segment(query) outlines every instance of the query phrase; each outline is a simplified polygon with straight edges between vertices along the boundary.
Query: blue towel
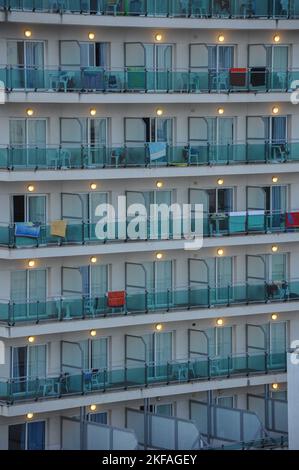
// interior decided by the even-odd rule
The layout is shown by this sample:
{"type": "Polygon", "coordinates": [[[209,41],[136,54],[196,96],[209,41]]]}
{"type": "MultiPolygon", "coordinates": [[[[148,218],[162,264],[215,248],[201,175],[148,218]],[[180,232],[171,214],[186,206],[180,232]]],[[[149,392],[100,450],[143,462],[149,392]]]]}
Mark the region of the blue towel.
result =
{"type": "Polygon", "coordinates": [[[15,236],[18,237],[35,238],[39,238],[41,229],[40,225],[36,225],[29,223],[19,223],[15,225],[15,236]]]}
{"type": "Polygon", "coordinates": [[[151,161],[155,161],[160,159],[166,157],[166,143],[162,142],[157,142],[155,143],[149,143],[148,146],[149,150],[150,158],[151,161]]]}

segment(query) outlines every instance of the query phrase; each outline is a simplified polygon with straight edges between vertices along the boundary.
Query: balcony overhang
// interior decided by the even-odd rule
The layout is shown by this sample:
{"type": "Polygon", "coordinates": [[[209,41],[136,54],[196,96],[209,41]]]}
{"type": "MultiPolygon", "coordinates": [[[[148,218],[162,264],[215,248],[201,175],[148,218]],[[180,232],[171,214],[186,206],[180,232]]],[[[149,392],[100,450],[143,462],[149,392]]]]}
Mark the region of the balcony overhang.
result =
{"type": "Polygon", "coordinates": [[[211,18],[207,19],[201,18],[148,17],[142,16],[123,16],[103,15],[46,13],[38,12],[13,11],[6,14],[3,11],[0,15],[0,21],[11,23],[42,24],[85,27],[93,26],[121,28],[142,28],[155,29],[159,28],[168,29],[190,29],[196,30],[200,29],[213,30],[278,30],[299,30],[299,19],[267,19],[263,18],[253,19],[247,19],[211,18]]]}
{"type": "Polygon", "coordinates": [[[76,320],[44,322],[37,324],[28,324],[13,326],[0,326],[0,337],[6,340],[35,336],[57,335],[70,332],[72,333],[86,331],[91,331],[95,329],[101,329],[101,331],[116,328],[136,327],[137,326],[162,323],[191,322],[203,320],[213,320],[217,317],[226,318],[240,318],[244,316],[251,317],[261,315],[271,315],[275,309],[276,314],[282,313],[292,314],[299,311],[299,301],[281,302],[252,304],[246,305],[242,304],[235,306],[223,306],[212,308],[201,308],[181,309],[169,311],[160,311],[143,314],[114,315],[105,317],[101,317],[94,319],[76,320]]]}
{"type": "Polygon", "coordinates": [[[206,93],[175,93],[135,92],[137,93],[100,92],[80,93],[76,92],[36,91],[37,92],[30,91],[26,92],[22,91],[13,91],[6,94],[6,103],[25,103],[32,104],[36,103],[43,104],[43,103],[62,104],[127,104],[186,104],[190,103],[194,104],[199,103],[215,104],[252,103],[278,103],[287,102],[291,103],[290,93],[284,92],[248,92],[220,93],[216,92],[206,93]]]}
{"type": "MultiPolygon", "coordinates": [[[[17,260],[25,260],[29,257],[33,257],[41,259],[80,256],[86,256],[125,253],[137,253],[152,252],[157,250],[166,251],[185,250],[185,240],[171,240],[155,241],[151,241],[142,241],[114,242],[84,245],[67,245],[59,247],[55,246],[30,248],[17,248],[19,249],[3,248],[0,249],[0,259],[12,261],[17,260]]],[[[256,235],[231,236],[208,238],[204,238],[202,249],[217,248],[221,242],[221,247],[238,246],[261,245],[267,245],[275,243],[279,244],[298,243],[299,236],[298,233],[293,232],[289,233],[272,233],[256,235]]]]}
{"type": "Polygon", "coordinates": [[[29,170],[23,171],[15,170],[17,171],[0,170],[0,181],[4,183],[36,181],[88,181],[99,178],[102,180],[117,180],[152,179],[163,178],[167,179],[174,178],[197,177],[212,177],[219,176],[220,171],[222,176],[248,175],[273,175],[274,172],[280,174],[299,173],[299,162],[286,162],[288,163],[262,164],[241,164],[204,166],[204,165],[184,167],[164,167],[160,166],[156,168],[131,168],[79,169],[71,169],[39,170],[35,171],[29,170]]]}
{"type": "MultiPolygon", "coordinates": [[[[147,388],[115,391],[114,392],[108,391],[100,393],[94,393],[88,396],[79,395],[75,397],[71,397],[30,403],[30,412],[37,414],[73,409],[90,406],[95,403],[99,405],[103,405],[141,400],[146,398],[167,397],[173,397],[181,395],[203,392],[212,390],[238,388],[276,383],[283,383],[287,381],[287,374],[282,372],[244,377],[226,378],[181,384],[152,386],[147,388]]],[[[28,412],[29,407],[28,403],[16,404],[11,406],[5,405],[0,406],[0,416],[10,418],[20,416],[25,416],[28,412]]]]}

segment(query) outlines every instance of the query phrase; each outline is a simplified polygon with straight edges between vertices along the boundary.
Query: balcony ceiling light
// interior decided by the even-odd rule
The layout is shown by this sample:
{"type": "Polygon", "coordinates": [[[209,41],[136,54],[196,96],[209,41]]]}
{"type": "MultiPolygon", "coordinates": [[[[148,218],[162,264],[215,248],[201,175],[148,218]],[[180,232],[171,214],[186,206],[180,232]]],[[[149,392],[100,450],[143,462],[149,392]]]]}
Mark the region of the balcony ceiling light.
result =
{"type": "Polygon", "coordinates": [[[93,32],[89,32],[88,35],[89,40],[94,40],[95,38],[95,33],[93,32]]]}
{"type": "Polygon", "coordinates": [[[221,43],[225,41],[225,36],[222,34],[221,33],[218,37],[218,41],[221,43]]]}
{"type": "Polygon", "coordinates": [[[24,36],[27,38],[30,38],[32,35],[32,31],[28,29],[27,28],[24,32],[24,36]]]}
{"type": "Polygon", "coordinates": [[[161,42],[163,38],[163,35],[161,33],[157,33],[155,36],[155,40],[158,42],[161,42]]]}

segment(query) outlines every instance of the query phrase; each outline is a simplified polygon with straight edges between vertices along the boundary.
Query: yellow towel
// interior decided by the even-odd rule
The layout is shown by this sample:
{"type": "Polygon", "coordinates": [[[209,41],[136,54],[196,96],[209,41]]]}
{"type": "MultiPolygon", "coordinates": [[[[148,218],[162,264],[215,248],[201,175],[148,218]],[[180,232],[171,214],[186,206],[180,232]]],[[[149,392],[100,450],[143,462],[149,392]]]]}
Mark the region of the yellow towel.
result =
{"type": "Polygon", "coordinates": [[[65,238],[66,234],[67,221],[59,220],[57,221],[53,221],[51,224],[51,235],[60,237],[65,238]]]}

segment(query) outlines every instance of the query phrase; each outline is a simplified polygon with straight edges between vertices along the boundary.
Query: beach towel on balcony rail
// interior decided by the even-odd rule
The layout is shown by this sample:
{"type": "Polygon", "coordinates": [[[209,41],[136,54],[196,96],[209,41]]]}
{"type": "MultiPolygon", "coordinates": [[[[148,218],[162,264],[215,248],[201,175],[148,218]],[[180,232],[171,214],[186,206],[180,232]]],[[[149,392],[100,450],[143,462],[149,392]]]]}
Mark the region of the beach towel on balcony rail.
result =
{"type": "Polygon", "coordinates": [[[162,159],[166,157],[166,152],[167,144],[164,142],[156,142],[154,143],[149,143],[148,145],[150,158],[151,162],[156,161],[162,159]]]}
{"type": "Polygon", "coordinates": [[[35,238],[39,238],[41,228],[39,224],[27,223],[17,223],[15,226],[15,235],[16,237],[35,238]]]}
{"type": "Polygon", "coordinates": [[[65,238],[66,234],[67,222],[62,220],[56,220],[58,221],[53,221],[51,224],[51,236],[55,236],[63,238],[65,238]]]}

